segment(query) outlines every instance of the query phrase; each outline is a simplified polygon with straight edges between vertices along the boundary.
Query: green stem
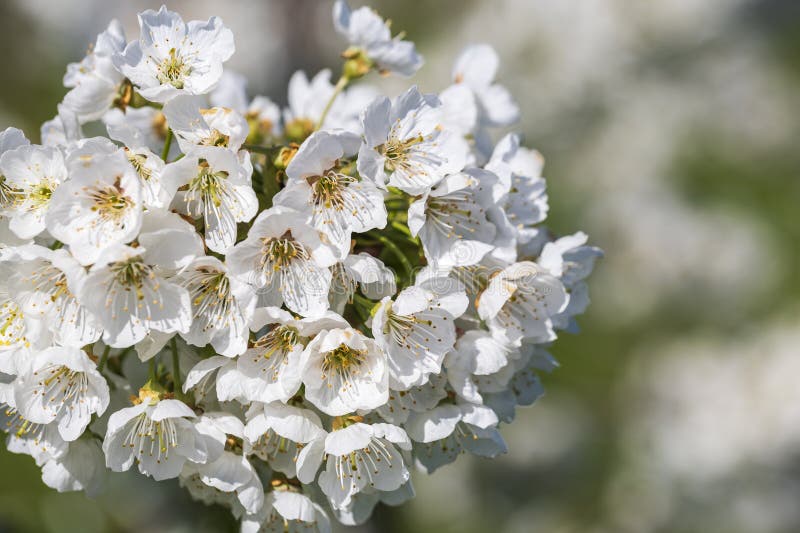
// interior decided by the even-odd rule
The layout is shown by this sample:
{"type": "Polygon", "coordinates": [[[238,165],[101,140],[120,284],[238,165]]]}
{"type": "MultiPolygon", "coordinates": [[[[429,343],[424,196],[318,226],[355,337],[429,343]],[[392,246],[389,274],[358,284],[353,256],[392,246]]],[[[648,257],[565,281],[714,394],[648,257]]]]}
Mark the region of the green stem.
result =
{"type": "Polygon", "coordinates": [[[341,76],[337,82],[333,92],[325,107],[315,128],[315,131],[319,130],[322,126],[334,102],[338,96],[344,89],[349,83],[349,78],[345,76],[341,76]]]}
{"type": "Polygon", "coordinates": [[[156,356],[153,356],[149,361],[149,379],[151,382],[155,383],[157,382],[156,369],[156,356]]]}
{"type": "Polygon", "coordinates": [[[172,354],[173,375],[174,393],[177,398],[181,399],[183,398],[182,381],[181,377],[179,356],[177,346],[176,339],[174,335],[170,341],[170,347],[172,354]]]}
{"type": "Polygon", "coordinates": [[[168,129],[164,145],[161,156],[161,158],[166,164],[170,149],[173,137],[173,133],[171,129],[168,129]]]}
{"type": "Polygon", "coordinates": [[[104,368],[106,365],[110,352],[111,347],[107,345],[104,350],[100,360],[98,364],[97,365],[97,372],[102,373],[104,368]]]}
{"type": "Polygon", "coordinates": [[[50,249],[53,250],[57,250],[63,247],[63,243],[60,241],[56,240],[51,246],[50,249]]]}
{"type": "Polygon", "coordinates": [[[377,234],[374,237],[385,246],[400,262],[408,278],[410,279],[413,269],[412,265],[404,253],[389,239],[383,235],[377,234]]]}

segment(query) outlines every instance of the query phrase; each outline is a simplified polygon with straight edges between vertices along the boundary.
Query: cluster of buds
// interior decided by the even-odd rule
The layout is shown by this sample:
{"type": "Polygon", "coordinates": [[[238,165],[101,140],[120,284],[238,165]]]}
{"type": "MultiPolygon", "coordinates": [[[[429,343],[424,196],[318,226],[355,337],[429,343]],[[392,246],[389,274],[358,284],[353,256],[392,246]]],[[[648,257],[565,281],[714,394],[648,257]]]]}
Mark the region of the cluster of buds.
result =
{"type": "Polygon", "coordinates": [[[494,142],[493,129],[515,123],[520,111],[506,89],[495,82],[498,58],[489,45],[469,45],[455,62],[451,85],[435,95],[412,88],[390,100],[361,81],[370,74],[412,76],[423,64],[412,43],[392,35],[388,24],[369,8],[352,10],[341,0],[334,6],[334,27],[347,41],[338,83],[326,69],[309,80],[302,71],[291,77],[285,109],[260,95],[249,101],[243,77],[222,69],[234,52],[234,37],[218,18],[187,23],[166,8],[139,14],[140,34],[128,43],[118,21],[112,22],[83,61],[69,66],[64,81],[69,89],[54,119],[42,125],[42,145],[31,144],[20,130],[9,128],[0,134],[0,405],[8,450],[33,456],[45,483],[59,491],[98,491],[106,474],[135,468],[156,480],[176,478],[196,499],[228,507],[246,531],[329,530],[331,515],[344,524],[364,523],[378,502],[397,505],[413,496],[410,468],[430,473],[466,452],[489,458],[507,451],[498,426],[513,422],[516,406],[531,404],[542,392],[539,375],[557,365],[547,350],[560,330],[571,330],[588,304],[586,280],[600,254],[583,233],[557,238],[542,225],[549,209],[540,156],[511,133],[494,142]],[[108,136],[86,137],[83,130],[105,128],[108,136]]]}

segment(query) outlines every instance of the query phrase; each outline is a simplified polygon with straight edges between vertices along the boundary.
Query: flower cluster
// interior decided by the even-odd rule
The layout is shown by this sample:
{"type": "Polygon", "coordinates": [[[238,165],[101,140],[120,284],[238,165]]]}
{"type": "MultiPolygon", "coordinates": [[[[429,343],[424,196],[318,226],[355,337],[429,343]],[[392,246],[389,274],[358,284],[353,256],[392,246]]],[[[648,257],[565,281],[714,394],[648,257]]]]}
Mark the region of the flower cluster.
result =
{"type": "Polygon", "coordinates": [[[329,530],[329,515],[348,525],[364,522],[379,501],[395,506],[413,496],[410,467],[430,473],[465,452],[491,458],[507,450],[497,427],[513,420],[516,406],[531,404],[542,392],[539,374],[557,365],[547,351],[558,330],[575,330],[574,317],[588,306],[586,280],[601,252],[581,233],[556,239],[542,224],[549,210],[541,157],[512,133],[493,143],[493,129],[515,123],[520,112],[507,90],[495,82],[498,58],[489,45],[468,46],[455,63],[450,87],[431,95],[413,87],[391,100],[358,81],[372,72],[410,76],[423,64],[412,43],[391,34],[388,24],[369,8],[353,10],[339,0],[333,12],[335,29],[347,41],[341,75],[334,85],[327,69],[309,80],[302,71],[291,78],[285,109],[264,97],[247,98],[243,78],[222,68],[234,52],[234,37],[218,18],[187,22],[165,8],[139,14],[140,34],[128,43],[118,22],[112,22],[83,61],[69,66],[64,81],[69,90],[54,119],[42,126],[42,145],[31,144],[17,128],[0,133],[0,401],[8,450],[31,455],[41,467],[44,482],[59,490],[97,491],[107,471],[135,469],[157,480],[176,478],[196,499],[229,507],[246,531],[329,530]],[[82,131],[104,126],[108,137],[86,137],[82,131]]]}

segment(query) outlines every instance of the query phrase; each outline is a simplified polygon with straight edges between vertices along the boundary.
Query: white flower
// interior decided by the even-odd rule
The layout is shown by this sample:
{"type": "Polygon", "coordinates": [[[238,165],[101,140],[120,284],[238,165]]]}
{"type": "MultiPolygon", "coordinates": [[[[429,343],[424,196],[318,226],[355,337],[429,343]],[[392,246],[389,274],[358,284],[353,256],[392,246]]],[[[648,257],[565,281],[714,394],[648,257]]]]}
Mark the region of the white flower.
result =
{"type": "Polygon", "coordinates": [[[130,42],[122,53],[115,53],[113,57],[114,65],[136,86],[143,97],[156,102],[165,102],[180,94],[204,94],[213,89],[222,75],[223,63],[231,57],[235,49],[232,32],[216,17],[211,17],[207,22],[193,21],[186,24],[179,15],[163,7],[158,11],[148,10],[139,14],[140,36],[138,40],[130,42]]]}
{"type": "Polygon", "coordinates": [[[505,389],[514,374],[515,368],[512,361],[520,357],[518,348],[501,339],[494,338],[489,332],[482,330],[469,330],[456,341],[455,349],[447,354],[444,364],[447,370],[447,379],[452,388],[461,398],[473,403],[483,403],[481,392],[498,392],[505,389]]]}
{"type": "Polygon", "coordinates": [[[233,109],[221,107],[206,108],[204,97],[192,96],[177,96],[164,105],[163,112],[171,129],[174,133],[181,149],[184,153],[188,153],[196,146],[213,146],[224,147],[235,152],[239,150],[248,135],[249,127],[246,119],[233,109]]]}
{"type": "Polygon", "coordinates": [[[509,134],[499,141],[486,168],[496,174],[500,180],[499,186],[504,189],[504,194],[497,199],[510,224],[514,227],[517,239],[522,245],[539,237],[540,231],[535,226],[546,219],[549,208],[545,181],[541,176],[544,160],[538,152],[520,146],[519,135],[509,134]]]}
{"type": "Polygon", "coordinates": [[[391,390],[387,403],[377,408],[377,413],[386,421],[396,425],[404,424],[412,412],[425,412],[437,406],[449,393],[446,389],[448,378],[442,374],[431,374],[428,381],[424,385],[413,387],[403,391],[391,390]]]}
{"type": "Polygon", "coordinates": [[[329,300],[331,309],[341,314],[348,303],[352,303],[353,296],[358,288],[369,299],[377,301],[385,297],[394,295],[396,291],[396,282],[394,272],[383,264],[379,259],[367,253],[362,252],[358,254],[351,254],[332,267],[332,280],[329,300]]]}
{"type": "Polygon", "coordinates": [[[319,233],[305,222],[306,215],[288,208],[276,206],[260,213],[253,223],[246,239],[233,247],[227,254],[227,265],[232,274],[259,289],[259,307],[286,305],[290,310],[304,316],[320,316],[328,307],[327,299],[331,280],[329,267],[337,261],[329,246],[322,244],[319,233]]]}
{"type": "Polygon", "coordinates": [[[404,76],[412,76],[423,64],[423,58],[417,54],[414,44],[403,40],[398,36],[393,39],[387,23],[376,13],[367,6],[351,11],[345,0],[337,0],[333,9],[333,17],[335,30],[347,39],[351,47],[351,56],[361,52],[369,61],[374,63],[378,70],[383,73],[391,72],[404,76]]]}
{"type": "Polygon", "coordinates": [[[6,152],[0,158],[0,172],[4,177],[2,185],[8,204],[3,206],[5,213],[11,218],[10,229],[23,239],[35,237],[45,229],[45,216],[48,211],[55,191],[67,178],[67,171],[62,153],[55,148],[32,145],[24,145],[6,152]]]}
{"type": "Polygon", "coordinates": [[[9,289],[19,303],[24,314],[38,318],[50,331],[58,344],[81,347],[97,341],[102,333],[100,324],[96,317],[77,300],[75,294],[86,275],[84,268],[64,249],[53,251],[37,245],[31,245],[17,249],[18,260],[13,262],[14,268],[9,289]]]}
{"type": "Polygon", "coordinates": [[[392,390],[405,390],[425,383],[429,375],[439,373],[446,353],[453,348],[456,338],[455,319],[463,314],[469,302],[464,291],[449,287],[447,280],[434,279],[420,286],[412,286],[401,291],[393,301],[388,297],[383,299],[373,318],[372,329],[376,341],[387,354],[392,390]]]}
{"type": "MultiPolygon", "coordinates": [[[[152,153],[161,153],[166,137],[169,128],[162,110],[147,106],[146,107],[136,108],[129,107],[124,111],[115,108],[108,111],[102,118],[110,138],[121,142],[128,148],[138,152],[144,147],[148,148],[152,153]]],[[[178,146],[173,145],[167,158],[174,157],[179,150],[178,146]]]]}
{"type": "Polygon", "coordinates": [[[126,96],[120,92],[125,76],[113,66],[112,56],[124,50],[126,43],[123,26],[116,20],[112,20],[106,30],[99,34],[93,47],[81,62],[68,65],[64,80],[64,86],[72,88],[65,96],[63,102],[64,106],[74,112],[81,123],[91,122],[100,118],[114,104],[117,99],[126,96]]]}
{"type": "Polygon", "coordinates": [[[486,126],[494,127],[511,125],[519,119],[520,112],[518,106],[506,88],[500,85],[494,84],[499,62],[498,56],[491,46],[484,44],[479,44],[466,47],[455,63],[452,76],[455,84],[464,84],[473,91],[479,104],[480,115],[479,122],[486,126]]]}
{"type": "Polygon", "coordinates": [[[386,355],[372,339],[366,337],[352,328],[333,329],[319,333],[307,346],[303,354],[303,362],[302,379],[305,386],[305,398],[324,413],[334,416],[342,415],[362,409],[366,410],[373,409],[385,403],[388,398],[388,377],[386,355]]]}
{"type": "MultiPolygon", "coordinates": [[[[164,208],[169,206],[172,195],[164,186],[162,178],[165,162],[157,155],[153,151],[152,145],[158,145],[159,151],[162,140],[158,138],[156,143],[149,137],[156,136],[155,132],[150,134],[129,123],[129,119],[135,117],[141,109],[129,109],[126,114],[114,115],[110,118],[108,113],[104,118],[110,138],[123,143],[126,157],[138,176],[141,189],[141,196],[144,207],[149,208],[164,208]]],[[[153,120],[148,112],[146,120],[153,120]]],[[[153,131],[154,126],[148,128],[153,131]]]]}
{"type": "MultiPolygon", "coordinates": [[[[310,81],[303,71],[296,71],[290,79],[288,87],[288,107],[283,111],[284,133],[291,141],[301,142],[317,128],[331,129],[338,128],[360,135],[362,131],[360,117],[361,111],[377,96],[377,92],[372,86],[358,85],[346,90],[333,100],[323,123],[319,124],[326,106],[334,94],[335,89],[330,80],[332,71],[323,68],[310,81]]],[[[272,117],[271,101],[260,101],[257,109],[262,109],[272,117]]],[[[251,108],[257,104],[255,99],[251,108]]]]}
{"type": "Polygon", "coordinates": [[[198,463],[205,462],[207,458],[207,447],[204,439],[190,419],[195,418],[195,414],[185,403],[172,399],[154,399],[144,394],[139,404],[119,410],[111,415],[103,444],[103,450],[106,456],[106,466],[116,472],[126,471],[136,462],[141,473],[152,477],[157,481],[177,477],[187,461],[198,463]]]}
{"type": "Polygon", "coordinates": [[[277,402],[266,404],[254,403],[247,414],[247,423],[244,430],[245,442],[245,453],[254,454],[268,463],[271,469],[284,473],[289,478],[297,477],[296,462],[300,451],[304,445],[316,439],[322,438],[326,435],[318,415],[310,410],[277,402]]]}
{"type": "Polygon", "coordinates": [[[183,158],[166,166],[162,178],[168,191],[180,190],[173,203],[180,210],[195,218],[202,218],[204,223],[206,243],[210,249],[219,253],[224,253],[235,243],[237,234],[237,223],[249,221],[255,216],[258,210],[258,202],[251,184],[252,167],[248,155],[243,151],[238,158],[236,153],[221,147],[196,147],[183,158]]]}
{"type": "Polygon", "coordinates": [[[415,442],[414,455],[417,465],[424,471],[429,474],[444,465],[453,462],[463,450],[482,457],[494,457],[507,451],[506,444],[495,427],[498,422],[497,416],[489,407],[470,404],[443,404],[424,413],[412,413],[405,425],[409,437],[415,442]]]}
{"type": "Polygon", "coordinates": [[[468,148],[464,140],[440,127],[440,102],[434,95],[422,95],[415,86],[392,102],[384,97],[378,98],[369,105],[363,115],[364,140],[358,154],[358,172],[382,186],[388,177],[388,185],[396,187],[410,194],[421,194],[441,180],[446,175],[462,170],[466,161],[468,148]]]}
{"type": "Polygon", "coordinates": [[[588,286],[584,280],[591,274],[597,259],[603,257],[602,249],[586,245],[589,236],[582,232],[578,232],[573,235],[563,237],[545,244],[537,263],[555,276],[559,277],[570,293],[568,305],[561,314],[553,318],[554,327],[577,333],[578,327],[573,317],[583,313],[589,305],[588,286]]]}
{"type": "Polygon", "coordinates": [[[98,495],[106,474],[103,451],[99,442],[93,438],[80,439],[70,443],[66,452],[63,456],[49,459],[42,467],[42,479],[45,484],[59,492],[84,491],[91,497],[98,495]]]}
{"type": "Polygon", "coordinates": [[[179,332],[188,333],[191,324],[192,312],[188,291],[167,277],[185,267],[197,256],[202,255],[202,248],[198,238],[183,220],[160,216],[158,221],[152,223],[162,226],[160,230],[143,233],[138,238],[139,246],[135,248],[123,245],[110,246],[92,268],[78,290],[78,299],[101,320],[104,328],[103,342],[113,347],[128,347],[140,342],[152,331],[167,333],[179,332]]]}
{"type": "Polygon", "coordinates": [[[189,332],[181,335],[189,344],[202,347],[210,343],[217,353],[229,357],[233,357],[246,351],[249,333],[248,324],[252,311],[254,300],[241,283],[228,275],[227,268],[215,257],[201,257],[196,259],[184,270],[178,276],[176,280],[188,293],[192,309],[192,323],[189,332]]]}
{"type": "Polygon", "coordinates": [[[40,131],[43,146],[72,148],[76,142],[83,138],[83,133],[77,115],[63,104],[57,105],[58,113],[54,118],[42,124],[40,131]]]}
{"type": "Polygon", "coordinates": [[[127,159],[123,150],[108,151],[93,144],[86,144],[84,150],[71,154],[68,163],[71,178],[54,192],[46,218],[47,229],[55,238],[68,245],[75,258],[83,265],[91,264],[111,245],[129,242],[135,238],[141,226],[142,214],[141,187],[138,176],[127,159]]]}
{"type": "Polygon", "coordinates": [[[486,211],[493,203],[491,196],[491,188],[496,179],[492,173],[479,169],[469,169],[461,173],[449,175],[409,206],[408,225],[412,235],[420,237],[427,260],[430,264],[443,267],[454,266],[466,266],[478,263],[484,256],[493,249],[493,241],[496,235],[496,228],[487,218],[486,211]]]}
{"type": "Polygon", "coordinates": [[[355,494],[365,490],[392,491],[397,489],[409,480],[409,474],[398,448],[409,451],[411,444],[404,430],[391,424],[374,424],[354,423],[344,428],[331,432],[325,439],[324,451],[327,455],[326,469],[319,475],[319,485],[335,509],[347,508],[355,494]]]}
{"type": "Polygon", "coordinates": [[[238,359],[238,371],[248,379],[241,384],[246,400],[267,403],[275,401],[286,402],[297,393],[302,381],[302,353],[309,339],[324,329],[344,328],[349,325],[342,317],[330,312],[315,318],[294,319],[287,311],[273,307],[257,309],[251,321],[251,328],[262,333],[250,348],[238,359]]]}
{"type": "Polygon", "coordinates": [[[264,497],[264,506],[260,512],[252,515],[248,515],[242,518],[241,533],[282,533],[286,532],[331,533],[330,520],[320,505],[315,503],[307,496],[299,492],[297,488],[291,485],[282,484],[275,487],[264,497]]]}
{"type": "Polygon", "coordinates": [[[43,334],[48,331],[42,322],[34,316],[24,312],[19,302],[13,297],[9,286],[15,267],[13,260],[18,258],[15,250],[0,262],[0,372],[15,375],[29,363],[29,350],[47,346],[50,340],[48,335],[43,334]]]}
{"type": "Polygon", "coordinates": [[[31,422],[20,415],[15,404],[13,384],[0,384],[0,428],[7,433],[6,448],[9,452],[29,455],[35,459],[38,466],[51,459],[63,457],[67,450],[67,444],[60,435],[58,423],[42,424],[31,422]]]}
{"type": "Polygon", "coordinates": [[[103,376],[96,370],[95,365],[81,349],[72,347],[54,347],[44,350],[36,355],[30,369],[16,380],[14,386],[16,407],[21,416],[34,423],[43,424],[56,423],[61,437],[66,441],[74,441],[83,433],[91,420],[93,414],[101,415],[109,404],[109,388],[103,376]]]}
{"type": "Polygon", "coordinates": [[[256,513],[262,508],[264,500],[264,491],[260,480],[252,464],[245,456],[226,449],[226,444],[229,438],[242,439],[244,427],[240,419],[230,414],[220,412],[204,414],[194,425],[206,442],[207,452],[207,460],[202,463],[186,462],[180,475],[180,483],[188,489],[192,496],[207,503],[221,503],[236,508],[240,506],[246,513],[256,513]]]}
{"type": "Polygon", "coordinates": [[[523,341],[541,343],[552,341],[556,338],[553,328],[552,317],[563,311],[568,303],[568,295],[562,283],[555,277],[545,272],[542,268],[531,262],[518,262],[504,269],[492,277],[486,289],[480,294],[477,306],[478,313],[498,338],[503,338],[512,343],[523,341]]]}
{"type": "Polygon", "coordinates": [[[373,182],[353,176],[355,169],[351,160],[358,150],[359,139],[356,135],[344,132],[336,133],[321,131],[313,134],[304,142],[286,169],[289,182],[273,199],[274,204],[289,207],[301,212],[310,212],[309,223],[327,238],[328,242],[337,250],[339,259],[345,258],[350,250],[352,233],[362,233],[375,228],[386,227],[387,215],[382,193],[373,182]]]}

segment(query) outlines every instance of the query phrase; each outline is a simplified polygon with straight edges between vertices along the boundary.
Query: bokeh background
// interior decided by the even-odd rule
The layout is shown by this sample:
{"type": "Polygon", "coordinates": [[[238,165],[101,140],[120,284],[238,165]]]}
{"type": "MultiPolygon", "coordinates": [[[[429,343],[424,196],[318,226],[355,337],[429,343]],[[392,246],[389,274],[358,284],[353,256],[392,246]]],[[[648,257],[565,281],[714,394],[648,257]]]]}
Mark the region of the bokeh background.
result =
{"type": "MultiPolygon", "coordinates": [[[[552,210],[549,224],[561,234],[583,229],[607,252],[590,282],[593,303],[577,336],[563,336],[552,350],[563,366],[545,380],[547,395],[504,430],[511,452],[494,462],[465,457],[430,478],[416,475],[417,499],[401,508],[379,507],[372,521],[357,532],[705,532],[800,532],[800,225],[800,1],[789,0],[373,0],[371,4],[415,41],[428,62],[417,79],[424,90],[435,91],[447,86],[452,62],[463,45],[482,41],[494,45],[503,61],[499,79],[515,93],[524,113],[519,129],[545,157],[552,210]]],[[[40,123],[52,117],[64,92],[60,81],[68,62],[78,60],[112,16],[122,20],[131,39],[137,32],[135,12],[159,4],[133,0],[5,0],[0,3],[0,128],[15,124],[36,140],[40,123]]],[[[235,527],[223,511],[192,503],[174,482],[157,484],[134,474],[117,476],[97,501],[47,490],[30,458],[8,454],[0,445],[0,532],[230,532],[235,527]]],[[[343,45],[331,29],[329,0],[169,1],[187,19],[220,15],[236,34],[237,52],[229,66],[251,79],[250,92],[285,103],[285,84],[294,69],[338,68],[337,55],[343,45]]],[[[400,92],[402,85],[389,83],[387,91],[400,92]]]]}

